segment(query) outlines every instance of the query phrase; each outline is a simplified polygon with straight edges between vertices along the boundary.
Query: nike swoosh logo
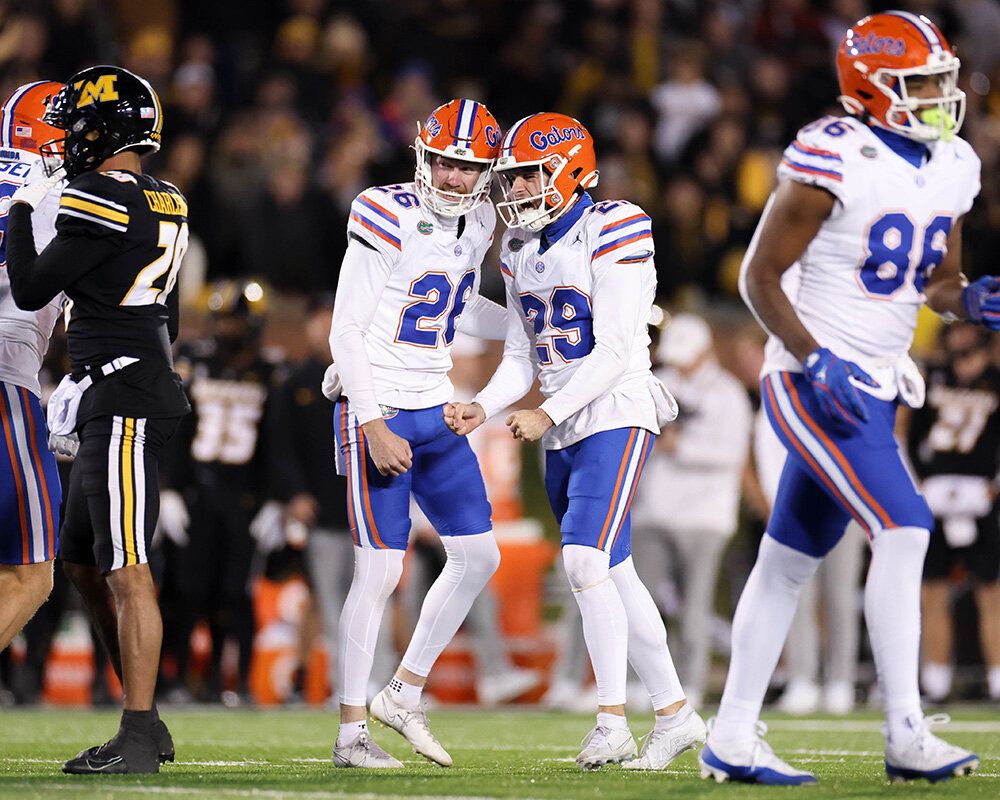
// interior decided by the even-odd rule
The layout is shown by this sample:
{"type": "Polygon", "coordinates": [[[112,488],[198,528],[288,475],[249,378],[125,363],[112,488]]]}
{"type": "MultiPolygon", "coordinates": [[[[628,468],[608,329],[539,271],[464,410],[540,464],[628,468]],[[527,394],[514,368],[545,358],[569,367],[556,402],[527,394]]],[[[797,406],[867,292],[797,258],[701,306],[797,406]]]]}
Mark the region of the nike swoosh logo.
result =
{"type": "Polygon", "coordinates": [[[87,765],[91,770],[98,771],[102,771],[113,765],[120,763],[124,760],[122,756],[116,756],[116,757],[101,764],[95,764],[95,762],[90,759],[87,760],[87,765]]]}

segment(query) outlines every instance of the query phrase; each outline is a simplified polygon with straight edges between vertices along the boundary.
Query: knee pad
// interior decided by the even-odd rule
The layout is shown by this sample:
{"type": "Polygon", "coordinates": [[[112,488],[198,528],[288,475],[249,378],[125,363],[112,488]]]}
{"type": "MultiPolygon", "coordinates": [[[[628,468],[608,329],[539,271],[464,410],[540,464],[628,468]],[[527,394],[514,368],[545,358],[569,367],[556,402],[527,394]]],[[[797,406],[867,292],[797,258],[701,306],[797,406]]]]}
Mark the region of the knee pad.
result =
{"type": "Polygon", "coordinates": [[[454,571],[458,579],[481,582],[484,586],[496,571],[500,563],[500,554],[493,532],[479,534],[442,537],[442,542],[447,555],[445,570],[454,571]]]}
{"type": "Polygon", "coordinates": [[[391,595],[398,584],[402,574],[405,551],[390,549],[372,549],[355,547],[355,569],[353,585],[362,587],[365,594],[373,601],[384,603],[391,595]]]}
{"type": "Polygon", "coordinates": [[[590,588],[608,579],[610,575],[609,568],[609,555],[605,552],[589,546],[569,544],[563,546],[562,551],[564,566],[571,588],[577,592],[590,588]]]}

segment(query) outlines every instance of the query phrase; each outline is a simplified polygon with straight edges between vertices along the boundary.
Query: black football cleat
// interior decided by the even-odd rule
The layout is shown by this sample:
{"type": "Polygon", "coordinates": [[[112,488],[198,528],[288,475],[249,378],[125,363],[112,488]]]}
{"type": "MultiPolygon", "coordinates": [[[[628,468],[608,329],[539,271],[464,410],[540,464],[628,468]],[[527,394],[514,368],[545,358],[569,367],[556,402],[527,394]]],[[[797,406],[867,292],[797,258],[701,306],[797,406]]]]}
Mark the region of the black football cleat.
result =
{"type": "Polygon", "coordinates": [[[151,731],[141,731],[122,726],[114,738],[99,746],[83,750],[74,758],[64,763],[63,772],[69,774],[151,774],[159,772],[161,761],[157,739],[151,731]]]}
{"type": "MultiPolygon", "coordinates": [[[[174,762],[175,758],[175,750],[171,735],[166,725],[159,718],[154,722],[151,733],[156,743],[158,752],[158,758],[161,765],[167,762],[174,762]]],[[[74,760],[93,756],[106,745],[97,745],[82,751],[74,760]]]]}

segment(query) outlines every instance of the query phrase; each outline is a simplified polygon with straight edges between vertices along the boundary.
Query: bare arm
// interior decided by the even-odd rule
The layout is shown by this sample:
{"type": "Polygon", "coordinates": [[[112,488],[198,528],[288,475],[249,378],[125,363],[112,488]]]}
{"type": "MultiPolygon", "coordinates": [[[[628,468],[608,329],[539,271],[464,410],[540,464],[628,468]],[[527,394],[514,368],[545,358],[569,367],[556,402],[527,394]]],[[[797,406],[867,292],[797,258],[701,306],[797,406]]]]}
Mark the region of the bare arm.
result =
{"type": "Polygon", "coordinates": [[[801,361],[819,346],[802,323],[781,287],[781,277],[802,255],[834,208],[835,198],[827,190],[793,181],[786,181],[779,185],[768,204],[754,239],[756,245],[744,267],[740,286],[744,299],[763,327],[782,340],[786,348],[801,361]]]}

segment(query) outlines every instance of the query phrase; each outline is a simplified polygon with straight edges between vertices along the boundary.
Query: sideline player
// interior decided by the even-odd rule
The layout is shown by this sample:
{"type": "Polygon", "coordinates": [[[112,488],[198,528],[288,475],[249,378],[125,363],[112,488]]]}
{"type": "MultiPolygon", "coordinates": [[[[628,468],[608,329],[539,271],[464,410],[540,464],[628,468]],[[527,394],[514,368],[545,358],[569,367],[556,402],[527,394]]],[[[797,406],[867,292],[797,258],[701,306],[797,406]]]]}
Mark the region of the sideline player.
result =
{"type": "Polygon", "coordinates": [[[705,741],[705,723],[687,702],[668,650],[664,625],[649,592],[639,579],[632,562],[629,507],[646,458],[662,425],[676,417],[677,405],[650,371],[648,324],[656,286],[650,218],[638,206],[626,201],[594,202],[585,190],[597,184],[598,172],[592,137],[578,121],[562,114],[540,113],[521,119],[505,134],[497,164],[506,200],[497,207],[508,228],[500,250],[507,295],[508,327],[503,360],[487,387],[469,404],[448,404],[444,418],[456,433],[466,434],[528,393],[537,371],[546,400],[538,409],[517,411],[506,419],[514,437],[528,442],[542,438],[546,453],[546,490],[562,532],[562,554],[568,578],[581,611],[585,638],[597,682],[599,714],[575,761],[584,770],[622,762],[635,769],[662,769],[681,753],[705,741]],[[627,661],[643,681],[657,715],[640,757],[625,717],[627,661]]]}
{"type": "Polygon", "coordinates": [[[506,311],[478,295],[480,266],[492,240],[496,213],[488,198],[500,134],[496,120],[480,102],[455,99],[433,111],[416,138],[416,183],[367,188],[352,204],[348,226],[349,243],[341,271],[330,337],[333,360],[323,391],[334,401],[339,472],[349,478],[349,508],[355,555],[354,578],[341,615],[338,658],[341,723],[333,758],[337,767],[398,768],[404,766],[373,742],[366,727],[366,695],[378,632],[386,602],[399,581],[410,528],[410,492],[440,535],[448,558],[442,572],[426,595],[412,640],[392,681],[372,700],[371,715],[404,735],[419,754],[445,767],[453,760],[431,733],[419,699],[429,671],[463,621],[474,600],[498,567],[500,556],[492,530],[491,511],[476,457],[465,439],[456,438],[443,422],[442,408],[452,397],[450,348],[457,330],[484,338],[502,339],[506,330],[506,311]]]}
{"type": "Polygon", "coordinates": [[[980,162],[970,146],[955,136],[962,122],[965,95],[956,88],[959,62],[933,23],[907,12],[889,12],[864,18],[848,30],[838,50],[837,68],[846,118],[826,117],[803,128],[785,152],[779,171],[780,183],[767,206],[744,263],[740,285],[745,301],[771,335],[762,372],[762,395],[771,423],[788,452],[771,520],[734,616],[732,657],[719,713],[701,756],[703,777],[771,784],[815,783],[815,775],[794,768],[775,756],[764,740],[759,713],[803,586],[853,517],[869,535],[872,553],[866,584],[864,611],[885,704],[885,767],[891,780],[942,779],[973,770],[978,756],[935,737],[921,711],[918,683],[921,571],[934,519],[903,465],[893,433],[897,404],[922,405],[924,385],[908,353],[921,303],[947,318],[965,317],[993,328],[1000,327],[1000,280],[988,277],[968,285],[961,271],[961,220],[978,193],[980,162]],[[782,290],[781,277],[797,263],[800,283],[793,299],[782,290]]]}
{"type": "MultiPolygon", "coordinates": [[[[14,304],[7,273],[4,236],[7,228],[7,209],[0,215],[0,435],[2,442],[0,461],[0,598],[0,650],[6,648],[51,592],[53,581],[53,561],[58,545],[59,510],[62,492],[54,455],[48,450],[45,418],[40,405],[39,370],[64,299],[60,293],[38,311],[23,311],[14,304]]],[[[42,170],[39,143],[61,136],[61,132],[42,121],[48,100],[63,87],[59,82],[39,81],[20,86],[8,97],[0,111],[0,198],[7,199],[42,170]]],[[[36,246],[43,247],[54,237],[59,191],[57,183],[32,214],[36,246]]]]}
{"type": "Polygon", "coordinates": [[[77,432],[80,442],[70,479],[58,555],[83,598],[124,685],[124,707],[119,733],[107,743],[88,749],[64,764],[63,771],[77,774],[156,773],[163,758],[173,758],[173,744],[153,704],[163,626],[146,554],[158,517],[158,458],[164,444],[189,408],[178,376],[172,370],[170,343],[176,336],[178,321],[177,295],[173,290],[188,242],[187,203],[175,187],[141,173],[140,156],[159,150],[162,122],[159,98],[146,81],[120,67],[100,66],[79,71],[52,100],[43,119],[60,130],[67,184],[60,200],[55,239],[38,254],[32,236],[31,209],[41,201],[53,178],[30,183],[12,196],[7,246],[8,268],[15,302],[23,309],[40,309],[63,290],[73,303],[67,326],[69,354],[73,370],[50,400],[49,418],[62,409],[64,426],[77,432]]]}

